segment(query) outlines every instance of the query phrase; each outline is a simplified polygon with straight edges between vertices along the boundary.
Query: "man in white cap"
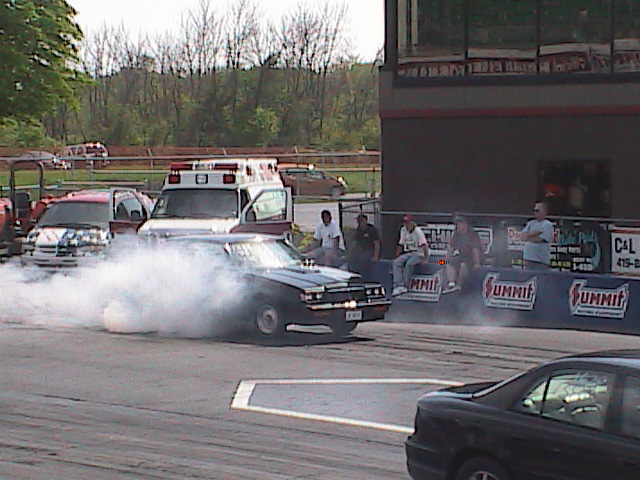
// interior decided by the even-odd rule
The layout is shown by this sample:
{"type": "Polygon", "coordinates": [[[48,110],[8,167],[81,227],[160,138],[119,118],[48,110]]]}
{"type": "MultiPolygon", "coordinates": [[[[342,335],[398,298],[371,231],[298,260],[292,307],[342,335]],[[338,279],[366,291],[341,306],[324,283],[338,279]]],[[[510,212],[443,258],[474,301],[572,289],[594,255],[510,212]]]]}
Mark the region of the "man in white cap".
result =
{"type": "Polygon", "coordinates": [[[392,296],[397,296],[407,292],[416,265],[425,261],[428,257],[428,248],[426,238],[421,229],[416,224],[415,219],[412,215],[408,214],[403,217],[403,225],[401,229],[396,253],[396,257],[393,263],[393,285],[392,296]]]}

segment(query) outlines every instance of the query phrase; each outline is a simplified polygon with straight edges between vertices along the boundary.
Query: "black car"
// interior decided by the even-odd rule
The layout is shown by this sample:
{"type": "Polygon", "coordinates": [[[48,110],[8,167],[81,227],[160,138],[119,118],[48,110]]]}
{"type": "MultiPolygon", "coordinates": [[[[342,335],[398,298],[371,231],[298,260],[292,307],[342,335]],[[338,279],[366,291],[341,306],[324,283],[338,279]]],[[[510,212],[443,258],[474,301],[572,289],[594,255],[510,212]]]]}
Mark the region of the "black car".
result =
{"type": "Polygon", "coordinates": [[[280,237],[257,234],[189,235],[167,238],[168,243],[189,243],[189,250],[203,249],[222,258],[230,275],[237,274],[243,278],[242,306],[236,316],[253,330],[266,337],[277,337],[284,333],[287,325],[327,325],[338,335],[345,335],[354,330],[359,323],[383,319],[391,303],[386,297],[385,290],[379,283],[367,282],[355,273],[330,267],[310,265],[292,244],[280,237]]]}
{"type": "Polygon", "coordinates": [[[411,477],[417,480],[640,480],[640,350],[622,350],[575,355],[549,362],[503,382],[472,384],[429,393],[419,398],[413,434],[406,441],[407,466],[411,477]]]}

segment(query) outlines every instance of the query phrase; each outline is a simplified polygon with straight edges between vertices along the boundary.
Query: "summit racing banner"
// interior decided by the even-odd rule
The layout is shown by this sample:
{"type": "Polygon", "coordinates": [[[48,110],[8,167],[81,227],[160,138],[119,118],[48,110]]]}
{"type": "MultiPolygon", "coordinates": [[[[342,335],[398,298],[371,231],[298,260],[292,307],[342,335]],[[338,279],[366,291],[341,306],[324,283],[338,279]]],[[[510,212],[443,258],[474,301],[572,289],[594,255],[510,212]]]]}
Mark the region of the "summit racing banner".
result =
{"type": "Polygon", "coordinates": [[[509,281],[499,280],[499,273],[488,272],[482,283],[482,292],[484,303],[486,307],[522,310],[532,310],[535,304],[537,293],[537,277],[533,277],[525,281],[509,281]]]}
{"type": "Polygon", "coordinates": [[[599,288],[587,287],[587,280],[581,279],[573,281],[569,291],[569,306],[572,315],[599,317],[622,319],[625,315],[629,301],[630,295],[628,282],[616,288],[599,288]]]}

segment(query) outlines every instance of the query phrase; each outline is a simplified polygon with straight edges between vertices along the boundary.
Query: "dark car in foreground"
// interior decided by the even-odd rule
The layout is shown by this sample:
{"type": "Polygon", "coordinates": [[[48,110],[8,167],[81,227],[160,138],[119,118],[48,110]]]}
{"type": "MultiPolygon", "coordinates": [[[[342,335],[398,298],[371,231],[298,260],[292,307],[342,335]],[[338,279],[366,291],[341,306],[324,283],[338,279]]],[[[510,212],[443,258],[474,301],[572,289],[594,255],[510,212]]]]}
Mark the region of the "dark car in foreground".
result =
{"type": "Polygon", "coordinates": [[[640,350],[621,350],[576,355],[555,360],[499,383],[470,384],[429,393],[419,398],[413,433],[406,441],[407,466],[411,477],[417,480],[640,480],[640,350]]]}
{"type": "Polygon", "coordinates": [[[329,267],[309,265],[293,245],[280,237],[254,234],[188,235],[166,239],[168,244],[188,245],[188,251],[205,249],[213,256],[221,258],[229,275],[238,275],[243,279],[244,291],[238,292],[243,306],[236,316],[260,336],[273,338],[281,336],[289,324],[306,325],[326,325],[339,335],[345,335],[353,331],[359,323],[383,319],[391,302],[386,298],[384,288],[378,283],[365,281],[355,273],[329,267]]]}

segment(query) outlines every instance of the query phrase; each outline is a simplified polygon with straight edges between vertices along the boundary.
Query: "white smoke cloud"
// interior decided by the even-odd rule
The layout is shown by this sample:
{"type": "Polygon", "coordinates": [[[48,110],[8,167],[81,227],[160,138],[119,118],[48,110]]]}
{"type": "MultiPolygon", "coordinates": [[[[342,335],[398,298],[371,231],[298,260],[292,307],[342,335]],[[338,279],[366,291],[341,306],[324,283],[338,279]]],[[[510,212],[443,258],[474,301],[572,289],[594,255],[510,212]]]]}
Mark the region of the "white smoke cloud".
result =
{"type": "Polygon", "coordinates": [[[242,278],[229,269],[221,257],[210,252],[191,248],[183,244],[181,247],[165,246],[154,248],[131,246],[114,257],[94,265],[81,267],[62,274],[46,275],[38,268],[24,268],[15,262],[0,265],[0,322],[63,327],[81,327],[102,328],[114,333],[155,333],[165,336],[197,338],[225,335],[230,329],[224,318],[229,319],[229,314],[239,306],[244,288],[242,278]]]}

